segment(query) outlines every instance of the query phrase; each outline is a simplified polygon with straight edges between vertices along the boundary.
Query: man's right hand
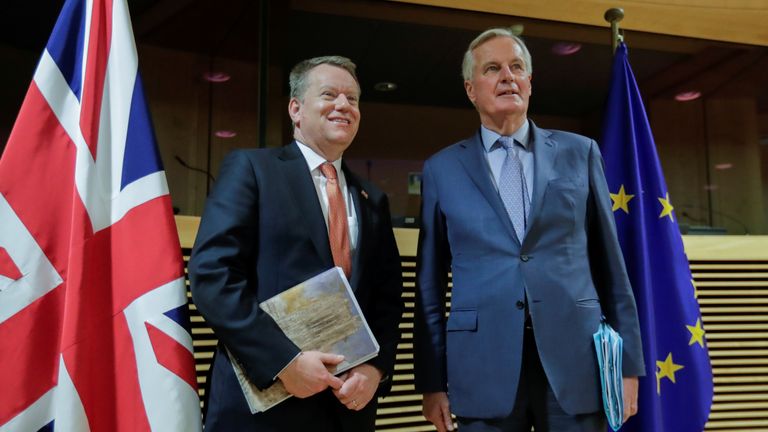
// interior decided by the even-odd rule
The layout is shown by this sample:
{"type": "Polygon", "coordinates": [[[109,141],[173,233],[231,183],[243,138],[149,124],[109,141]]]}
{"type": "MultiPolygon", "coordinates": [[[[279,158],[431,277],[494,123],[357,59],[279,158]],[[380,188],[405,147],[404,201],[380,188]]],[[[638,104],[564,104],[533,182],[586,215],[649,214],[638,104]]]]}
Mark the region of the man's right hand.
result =
{"type": "Polygon", "coordinates": [[[306,398],[322,391],[329,387],[339,390],[342,387],[343,381],[329,372],[329,368],[333,368],[344,360],[344,356],[314,351],[303,352],[292,361],[278,376],[289,393],[299,398],[306,398]]]}
{"type": "Polygon", "coordinates": [[[448,397],[446,392],[435,392],[433,393],[425,393],[423,396],[422,407],[423,405],[423,415],[436,427],[438,432],[454,431],[450,410],[448,397]]]}

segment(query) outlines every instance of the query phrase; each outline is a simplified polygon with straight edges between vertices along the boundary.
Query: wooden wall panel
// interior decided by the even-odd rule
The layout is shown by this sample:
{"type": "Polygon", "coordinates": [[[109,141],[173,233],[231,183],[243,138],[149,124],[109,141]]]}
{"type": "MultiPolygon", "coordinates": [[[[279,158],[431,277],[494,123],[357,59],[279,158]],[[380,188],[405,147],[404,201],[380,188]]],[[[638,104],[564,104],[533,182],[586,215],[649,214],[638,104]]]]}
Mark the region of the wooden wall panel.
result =
{"type": "Polygon", "coordinates": [[[607,8],[622,7],[625,12],[625,18],[621,23],[622,28],[646,32],[767,46],[768,44],[768,5],[765,1],[747,0],[673,0],[662,2],[651,0],[639,0],[618,2],[611,0],[555,0],[543,2],[532,0],[478,0],[468,1],[446,0],[390,0],[400,2],[484,12],[506,15],[609,27],[603,16],[607,8]]]}

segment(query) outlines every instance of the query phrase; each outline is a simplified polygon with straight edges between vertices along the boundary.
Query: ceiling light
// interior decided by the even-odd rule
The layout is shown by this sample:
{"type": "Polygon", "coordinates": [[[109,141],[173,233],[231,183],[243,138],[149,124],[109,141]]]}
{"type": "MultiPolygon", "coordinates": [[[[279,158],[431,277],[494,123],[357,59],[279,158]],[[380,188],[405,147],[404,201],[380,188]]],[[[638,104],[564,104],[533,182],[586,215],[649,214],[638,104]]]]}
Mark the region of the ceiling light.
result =
{"type": "Polygon", "coordinates": [[[695,100],[701,97],[701,92],[699,91],[684,91],[686,92],[681,92],[675,95],[675,97],[674,97],[676,101],[685,102],[695,100]]]}
{"type": "Polygon", "coordinates": [[[214,83],[220,83],[225,82],[230,80],[231,76],[225,72],[218,71],[220,72],[207,72],[203,74],[203,78],[207,81],[214,83]]]}
{"type": "Polygon", "coordinates": [[[397,89],[397,84],[396,84],[392,82],[379,82],[374,85],[374,89],[377,91],[382,92],[391,92],[397,89]]]}
{"type": "Polygon", "coordinates": [[[573,42],[557,42],[552,47],[552,52],[557,55],[564,56],[575,54],[581,50],[582,46],[581,44],[573,42]]]}
{"type": "Polygon", "coordinates": [[[732,163],[722,163],[714,165],[716,166],[713,167],[718,170],[725,170],[730,169],[734,166],[733,165],[732,163]]]}
{"type": "Polygon", "coordinates": [[[216,137],[223,138],[232,138],[236,136],[238,134],[234,131],[230,130],[219,130],[214,133],[216,137]]]}

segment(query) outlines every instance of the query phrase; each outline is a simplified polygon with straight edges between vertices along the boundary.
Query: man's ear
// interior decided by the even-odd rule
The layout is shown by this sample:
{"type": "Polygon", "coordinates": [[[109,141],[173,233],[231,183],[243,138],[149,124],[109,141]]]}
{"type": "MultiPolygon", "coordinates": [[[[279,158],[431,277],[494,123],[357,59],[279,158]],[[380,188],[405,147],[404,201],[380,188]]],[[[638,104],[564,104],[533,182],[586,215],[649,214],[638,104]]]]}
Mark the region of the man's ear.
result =
{"type": "Polygon", "coordinates": [[[529,84],[531,85],[531,89],[530,93],[532,94],[532,85],[533,75],[531,74],[528,75],[529,84]]]}
{"type": "Polygon", "coordinates": [[[465,90],[467,95],[469,99],[472,103],[474,105],[476,101],[476,96],[474,90],[474,88],[470,80],[465,80],[464,83],[465,90]]]}
{"type": "Polygon", "coordinates": [[[300,116],[302,106],[300,101],[295,97],[290,99],[288,106],[288,112],[291,119],[294,124],[298,126],[301,115],[300,116]]]}

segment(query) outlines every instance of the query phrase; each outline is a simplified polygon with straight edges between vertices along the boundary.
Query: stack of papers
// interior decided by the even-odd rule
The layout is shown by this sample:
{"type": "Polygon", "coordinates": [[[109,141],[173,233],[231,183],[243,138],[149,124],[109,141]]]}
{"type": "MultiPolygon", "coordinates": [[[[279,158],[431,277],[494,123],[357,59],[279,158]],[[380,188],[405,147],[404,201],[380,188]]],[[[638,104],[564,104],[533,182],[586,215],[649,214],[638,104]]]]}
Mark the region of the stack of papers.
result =
{"type": "Polygon", "coordinates": [[[600,324],[597,332],[593,335],[599,367],[604,409],[610,427],[616,432],[623,424],[623,388],[622,365],[623,341],[619,334],[603,320],[600,324]]]}

